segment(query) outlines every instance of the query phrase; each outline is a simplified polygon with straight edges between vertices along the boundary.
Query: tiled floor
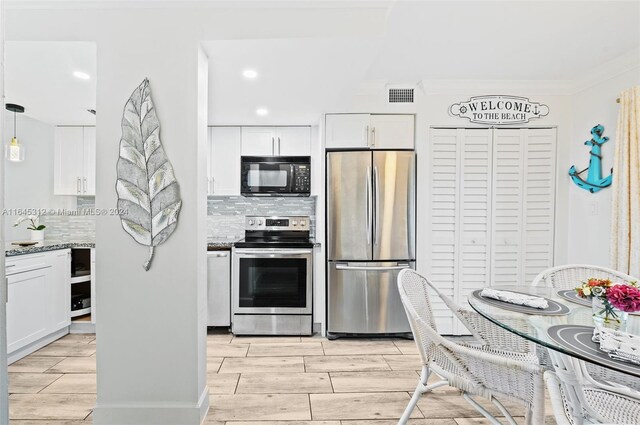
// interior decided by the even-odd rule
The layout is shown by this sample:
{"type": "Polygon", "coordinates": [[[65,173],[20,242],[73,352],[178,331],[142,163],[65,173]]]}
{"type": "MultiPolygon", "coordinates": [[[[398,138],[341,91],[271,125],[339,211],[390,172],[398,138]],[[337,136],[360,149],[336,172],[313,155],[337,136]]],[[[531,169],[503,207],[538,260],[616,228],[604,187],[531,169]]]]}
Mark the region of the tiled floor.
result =
{"type": "MultiPolygon", "coordinates": [[[[281,337],[249,338],[216,333],[208,335],[208,377],[211,407],[206,425],[391,425],[396,423],[407,403],[419,377],[420,361],[413,341],[399,340],[344,340],[330,341],[320,338],[281,337]]],[[[10,407],[11,425],[78,425],[91,423],[91,410],[96,400],[95,339],[94,335],[68,335],[9,367],[10,377],[10,407]]],[[[460,397],[454,388],[442,387],[423,397],[414,411],[412,425],[478,425],[488,423],[460,397]]],[[[524,410],[514,407],[511,411],[522,415],[524,410]]],[[[490,404],[484,403],[490,410],[495,411],[490,404]]],[[[556,423],[549,418],[547,424],[556,423]]]]}

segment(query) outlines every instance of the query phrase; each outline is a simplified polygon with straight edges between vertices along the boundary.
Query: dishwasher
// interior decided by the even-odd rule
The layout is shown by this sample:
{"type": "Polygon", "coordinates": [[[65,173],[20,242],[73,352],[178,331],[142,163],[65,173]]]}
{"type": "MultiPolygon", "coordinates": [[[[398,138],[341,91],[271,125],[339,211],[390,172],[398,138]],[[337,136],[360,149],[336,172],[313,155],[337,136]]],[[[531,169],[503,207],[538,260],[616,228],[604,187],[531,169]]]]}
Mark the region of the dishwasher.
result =
{"type": "Polygon", "coordinates": [[[207,289],[208,293],[207,297],[208,303],[207,326],[230,327],[230,322],[231,312],[230,308],[231,302],[231,278],[230,274],[231,267],[230,250],[207,251],[207,289]]]}

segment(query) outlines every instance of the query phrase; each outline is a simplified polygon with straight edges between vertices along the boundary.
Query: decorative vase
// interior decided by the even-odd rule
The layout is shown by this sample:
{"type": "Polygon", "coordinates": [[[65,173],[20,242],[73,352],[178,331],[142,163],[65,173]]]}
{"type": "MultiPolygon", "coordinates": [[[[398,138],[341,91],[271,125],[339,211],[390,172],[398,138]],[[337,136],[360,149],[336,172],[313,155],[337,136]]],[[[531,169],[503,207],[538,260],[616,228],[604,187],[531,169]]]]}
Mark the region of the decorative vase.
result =
{"type": "Polygon", "coordinates": [[[44,238],[44,230],[30,230],[31,234],[31,239],[32,241],[43,242],[44,238]]]}
{"type": "Polygon", "coordinates": [[[606,327],[615,330],[626,331],[627,320],[628,318],[628,313],[620,310],[611,305],[608,301],[604,301],[599,297],[592,297],[592,312],[594,323],[598,326],[606,327]]]}

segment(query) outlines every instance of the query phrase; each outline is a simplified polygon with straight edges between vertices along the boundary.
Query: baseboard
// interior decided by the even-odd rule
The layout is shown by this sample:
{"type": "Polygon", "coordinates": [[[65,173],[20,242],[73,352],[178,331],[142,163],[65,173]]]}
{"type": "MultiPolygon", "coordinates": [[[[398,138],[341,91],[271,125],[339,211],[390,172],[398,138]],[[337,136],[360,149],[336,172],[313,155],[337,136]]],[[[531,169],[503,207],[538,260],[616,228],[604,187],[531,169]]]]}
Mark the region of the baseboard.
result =
{"type": "Polygon", "coordinates": [[[59,330],[50,334],[23,347],[8,354],[8,363],[9,365],[19,360],[53,342],[61,338],[69,333],[69,327],[65,326],[59,330]]]}
{"type": "Polygon", "coordinates": [[[173,404],[165,402],[132,404],[120,405],[97,404],[93,411],[92,417],[94,425],[199,425],[204,423],[209,407],[209,388],[205,387],[196,404],[182,403],[173,404]]]}
{"type": "Polygon", "coordinates": [[[91,322],[87,321],[72,321],[72,322],[69,328],[69,333],[74,334],[95,334],[95,324],[91,322]]]}

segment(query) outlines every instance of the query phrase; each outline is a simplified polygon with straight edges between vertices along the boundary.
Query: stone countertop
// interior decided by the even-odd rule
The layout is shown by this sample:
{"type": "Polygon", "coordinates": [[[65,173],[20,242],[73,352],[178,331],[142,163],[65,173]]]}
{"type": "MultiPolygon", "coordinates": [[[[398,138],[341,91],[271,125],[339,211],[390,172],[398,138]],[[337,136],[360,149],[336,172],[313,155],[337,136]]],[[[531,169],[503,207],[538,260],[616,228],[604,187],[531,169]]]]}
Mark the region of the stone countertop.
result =
{"type": "Polygon", "coordinates": [[[95,241],[63,241],[45,240],[44,242],[40,242],[35,245],[25,247],[21,247],[17,245],[11,245],[11,242],[5,246],[5,253],[6,257],[9,257],[36,253],[57,250],[71,248],[95,248],[95,241]]]}
{"type": "Polygon", "coordinates": [[[239,241],[241,238],[207,238],[207,251],[226,250],[230,250],[234,246],[235,242],[239,241]]]}

